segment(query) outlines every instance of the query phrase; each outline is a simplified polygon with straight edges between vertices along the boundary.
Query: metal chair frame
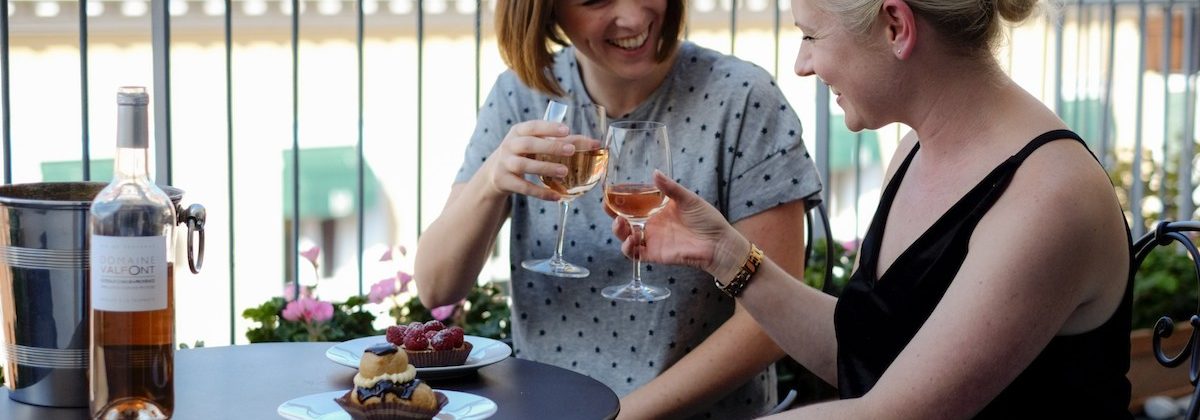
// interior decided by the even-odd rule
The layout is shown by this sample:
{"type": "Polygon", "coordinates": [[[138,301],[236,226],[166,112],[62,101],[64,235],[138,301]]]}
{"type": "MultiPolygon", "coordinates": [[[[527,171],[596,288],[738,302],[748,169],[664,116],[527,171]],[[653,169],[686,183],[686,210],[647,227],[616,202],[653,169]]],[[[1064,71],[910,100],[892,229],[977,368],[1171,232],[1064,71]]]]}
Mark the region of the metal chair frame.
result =
{"type": "MultiPolygon", "coordinates": [[[[1179,367],[1185,361],[1189,361],[1189,381],[1194,388],[1185,417],[1190,420],[1197,420],[1200,413],[1197,403],[1200,398],[1200,388],[1196,388],[1200,371],[1200,337],[1200,305],[1190,319],[1191,332],[1186,346],[1173,356],[1166,355],[1162,348],[1162,340],[1173,335],[1175,328],[1174,320],[1167,316],[1160,317],[1153,327],[1152,345],[1155,357],[1159,364],[1169,368],[1179,367]]],[[[1136,277],[1136,269],[1155,247],[1168,245],[1173,241],[1181,243],[1192,259],[1196,274],[1196,281],[1200,284],[1200,252],[1185,232],[1200,232],[1200,221],[1163,221],[1158,223],[1153,231],[1146,234],[1136,241],[1133,248],[1134,259],[1130,275],[1136,277]]]]}

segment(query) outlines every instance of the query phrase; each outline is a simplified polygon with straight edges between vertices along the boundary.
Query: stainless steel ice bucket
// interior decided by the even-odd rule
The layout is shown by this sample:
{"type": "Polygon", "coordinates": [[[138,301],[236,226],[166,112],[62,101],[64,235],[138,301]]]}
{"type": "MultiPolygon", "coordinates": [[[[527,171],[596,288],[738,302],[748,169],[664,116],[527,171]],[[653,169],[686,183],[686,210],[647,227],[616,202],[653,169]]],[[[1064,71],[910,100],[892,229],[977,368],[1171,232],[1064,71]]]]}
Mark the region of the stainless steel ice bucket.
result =
{"type": "MultiPolygon", "coordinates": [[[[88,303],[88,212],[91,201],[106,184],[99,182],[63,182],[0,185],[0,306],[3,331],[0,352],[6,385],[13,400],[37,405],[61,407],[87,407],[89,400],[87,372],[89,342],[88,303]]],[[[166,186],[165,191],[175,205],[179,223],[187,223],[188,262],[193,272],[198,271],[203,258],[203,227],[205,216],[203,206],[193,204],[186,211],[178,206],[184,191],[166,186]],[[198,251],[193,258],[192,235],[200,237],[198,251]]]]}

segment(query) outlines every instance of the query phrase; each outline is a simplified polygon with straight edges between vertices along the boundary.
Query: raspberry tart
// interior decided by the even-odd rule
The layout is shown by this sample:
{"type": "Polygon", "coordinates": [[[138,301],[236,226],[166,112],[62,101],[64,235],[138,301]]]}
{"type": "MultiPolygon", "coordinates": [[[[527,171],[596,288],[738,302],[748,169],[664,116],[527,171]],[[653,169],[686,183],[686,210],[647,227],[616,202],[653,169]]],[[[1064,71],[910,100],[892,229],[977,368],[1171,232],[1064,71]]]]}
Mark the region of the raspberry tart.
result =
{"type": "Polygon", "coordinates": [[[409,363],[419,368],[432,367],[455,366],[463,365],[469,355],[472,348],[471,343],[465,341],[463,329],[456,326],[447,328],[442,322],[435,320],[423,323],[415,322],[406,325],[390,326],[386,332],[386,338],[389,343],[401,347],[407,354],[409,363]]]}

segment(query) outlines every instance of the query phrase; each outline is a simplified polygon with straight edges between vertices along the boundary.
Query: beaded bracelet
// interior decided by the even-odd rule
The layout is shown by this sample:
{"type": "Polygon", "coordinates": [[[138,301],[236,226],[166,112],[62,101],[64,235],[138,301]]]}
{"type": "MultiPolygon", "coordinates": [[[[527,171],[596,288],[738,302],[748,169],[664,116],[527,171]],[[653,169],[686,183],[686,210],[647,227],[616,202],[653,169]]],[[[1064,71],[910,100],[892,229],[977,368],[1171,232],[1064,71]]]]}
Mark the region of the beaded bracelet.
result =
{"type": "Polygon", "coordinates": [[[714,278],[715,285],[723,292],[729,296],[735,298],[739,296],[745,288],[762,263],[763,257],[762,251],[755,245],[751,243],[751,250],[745,261],[733,279],[728,284],[723,286],[718,280],[714,278]]]}

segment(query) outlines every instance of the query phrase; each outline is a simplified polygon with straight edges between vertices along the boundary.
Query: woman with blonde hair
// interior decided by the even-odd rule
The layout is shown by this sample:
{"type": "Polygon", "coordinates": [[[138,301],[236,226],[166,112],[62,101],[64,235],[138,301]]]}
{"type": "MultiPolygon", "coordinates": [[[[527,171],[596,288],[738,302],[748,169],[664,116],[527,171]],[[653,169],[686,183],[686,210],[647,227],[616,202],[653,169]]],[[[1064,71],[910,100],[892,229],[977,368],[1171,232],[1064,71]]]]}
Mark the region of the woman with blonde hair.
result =
{"type": "Polygon", "coordinates": [[[675,181],[659,176],[656,182],[672,202],[648,223],[644,244],[634,244],[627,223],[614,220],[613,229],[627,254],[640,253],[644,261],[689,265],[710,272],[793,358],[839,389],[842,399],[799,408],[779,417],[851,419],[1010,418],[1129,418],[1130,385],[1128,381],[1131,292],[1131,239],[1111,182],[1084,142],[1041,102],[1010,80],[992,55],[1005,21],[1020,22],[1032,14],[1037,0],[792,0],[793,16],[804,37],[794,67],[798,76],[816,75],[832,90],[851,130],[871,129],[898,122],[912,128],[890,162],[879,207],[862,242],[856,268],[839,299],[807,288],[759,252],[753,241],[730,227],[716,210],[675,181]]]}
{"type": "Polygon", "coordinates": [[[461,300],[474,284],[506,217],[511,219],[510,243],[513,342],[516,356],[582,372],[610,386],[621,398],[621,418],[745,418],[760,415],[775,405],[778,393],[772,363],[784,353],[733,300],[711,289],[712,277],[696,268],[642,265],[648,280],[670,287],[671,297],[652,303],[617,302],[602,297],[601,289],[630,277],[631,266],[606,228],[608,221],[598,188],[572,201],[564,258],[590,268],[590,276],[579,279],[556,278],[521,269],[520,261],[551,255],[558,232],[556,193],[535,180],[538,175],[561,176],[566,167],[533,159],[536,154],[570,155],[578,147],[589,147],[587,141],[560,139],[597,123],[591,110],[604,105],[611,120],[656,120],[668,126],[674,171],[700,198],[720,209],[721,216],[778,260],[783,271],[799,277],[803,269],[803,212],[816,201],[821,185],[801,138],[800,121],[766,71],[752,64],[681,40],[686,2],[677,0],[500,0],[496,9],[497,43],[510,70],[500,75],[479,113],[474,133],[444,211],[420,238],[415,275],[421,300],[428,308],[461,300]],[[564,124],[537,121],[550,99],[568,104],[575,110],[564,124]]]}

